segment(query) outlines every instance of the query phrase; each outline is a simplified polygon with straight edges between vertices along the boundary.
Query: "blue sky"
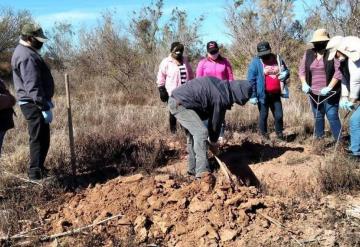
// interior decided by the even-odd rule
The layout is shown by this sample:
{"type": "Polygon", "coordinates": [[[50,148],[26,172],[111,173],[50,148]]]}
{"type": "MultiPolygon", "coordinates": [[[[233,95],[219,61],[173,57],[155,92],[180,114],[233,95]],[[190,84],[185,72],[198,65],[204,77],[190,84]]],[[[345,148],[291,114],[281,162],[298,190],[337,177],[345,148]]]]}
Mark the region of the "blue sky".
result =
{"type": "MultiPolygon", "coordinates": [[[[65,20],[76,25],[82,25],[89,26],[93,25],[100,16],[102,12],[116,8],[116,13],[124,24],[131,14],[133,10],[138,10],[142,7],[150,4],[152,0],[62,0],[58,1],[52,0],[0,0],[0,7],[10,7],[17,10],[24,9],[29,10],[37,22],[43,26],[45,30],[50,28],[55,21],[65,20]]],[[[187,11],[191,20],[203,14],[206,18],[203,24],[201,31],[204,43],[210,40],[214,40],[225,44],[229,43],[229,37],[225,34],[226,30],[224,23],[225,6],[233,1],[231,0],[164,0],[164,17],[168,16],[173,8],[177,7],[187,11]]],[[[301,16],[304,11],[302,5],[302,1],[296,1],[295,11],[297,16],[301,16]]]]}

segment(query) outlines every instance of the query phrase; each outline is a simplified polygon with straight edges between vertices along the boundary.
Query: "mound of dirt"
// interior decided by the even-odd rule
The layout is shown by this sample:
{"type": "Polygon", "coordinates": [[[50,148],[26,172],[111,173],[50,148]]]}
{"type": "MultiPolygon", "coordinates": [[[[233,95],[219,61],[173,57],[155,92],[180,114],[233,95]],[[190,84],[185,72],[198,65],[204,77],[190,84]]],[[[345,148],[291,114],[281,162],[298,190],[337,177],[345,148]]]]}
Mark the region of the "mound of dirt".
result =
{"type": "Polygon", "coordinates": [[[289,144],[278,144],[275,148],[254,142],[245,141],[239,145],[230,145],[224,149],[221,158],[238,178],[241,183],[234,187],[230,186],[219,169],[215,171],[216,183],[212,190],[202,182],[186,176],[186,157],[176,163],[158,170],[152,175],[147,176],[140,174],[124,177],[120,177],[84,190],[80,193],[70,193],[66,195],[66,203],[58,206],[52,205],[41,211],[41,220],[47,223],[46,233],[51,234],[61,232],[98,222],[119,213],[124,216],[93,228],[92,233],[103,236],[102,246],[175,246],[179,247],[200,246],[293,246],[306,243],[301,241],[321,241],[322,246],[333,246],[336,242],[336,237],[343,228],[341,224],[334,226],[328,215],[334,213],[331,199],[313,197],[306,200],[297,197],[299,193],[315,191],[316,185],[314,173],[321,160],[320,156],[312,155],[307,147],[289,144]],[[116,245],[114,238],[127,244],[116,245]],[[272,192],[265,195],[259,188],[272,192]]]}

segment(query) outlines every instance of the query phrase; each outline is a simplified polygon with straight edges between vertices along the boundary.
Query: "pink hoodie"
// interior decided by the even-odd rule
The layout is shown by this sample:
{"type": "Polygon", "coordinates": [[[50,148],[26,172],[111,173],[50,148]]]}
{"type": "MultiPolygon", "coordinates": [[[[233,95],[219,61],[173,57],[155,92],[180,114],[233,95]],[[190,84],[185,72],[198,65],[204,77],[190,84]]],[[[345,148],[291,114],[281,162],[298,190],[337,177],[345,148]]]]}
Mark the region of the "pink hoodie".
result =
{"type": "MultiPolygon", "coordinates": [[[[165,86],[165,87],[170,97],[173,90],[181,85],[180,74],[179,68],[175,60],[170,56],[169,56],[162,60],[160,64],[158,73],[157,78],[157,85],[158,87],[166,85],[165,86]]],[[[192,69],[186,58],[184,56],[184,64],[186,68],[187,72],[187,81],[193,79],[194,77],[192,69]]]]}
{"type": "Polygon", "coordinates": [[[209,58],[203,58],[199,63],[197,67],[196,73],[196,77],[201,77],[212,76],[222,80],[227,80],[231,81],[235,79],[234,78],[232,69],[231,65],[227,59],[226,58],[218,59],[214,61],[209,58]]]}

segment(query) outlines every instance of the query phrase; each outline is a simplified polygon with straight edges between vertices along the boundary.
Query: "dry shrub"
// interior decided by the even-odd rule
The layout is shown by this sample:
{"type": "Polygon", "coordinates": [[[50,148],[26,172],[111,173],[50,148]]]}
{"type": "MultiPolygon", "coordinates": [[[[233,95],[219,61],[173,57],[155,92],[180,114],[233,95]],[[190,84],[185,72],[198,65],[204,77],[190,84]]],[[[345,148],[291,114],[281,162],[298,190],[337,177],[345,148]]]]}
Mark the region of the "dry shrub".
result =
{"type": "Polygon", "coordinates": [[[337,154],[335,159],[327,158],[326,165],[320,168],[318,176],[319,184],[321,186],[321,190],[326,193],[339,192],[347,192],[355,190],[360,190],[360,167],[358,162],[349,159],[343,155],[337,154]]]}

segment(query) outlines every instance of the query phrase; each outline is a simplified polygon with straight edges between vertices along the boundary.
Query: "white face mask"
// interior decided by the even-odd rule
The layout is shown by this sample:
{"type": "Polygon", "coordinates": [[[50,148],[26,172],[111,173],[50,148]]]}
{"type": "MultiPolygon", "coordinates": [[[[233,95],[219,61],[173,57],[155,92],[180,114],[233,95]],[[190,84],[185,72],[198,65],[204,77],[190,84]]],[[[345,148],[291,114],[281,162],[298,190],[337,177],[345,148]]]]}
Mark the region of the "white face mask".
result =
{"type": "Polygon", "coordinates": [[[209,57],[213,60],[215,60],[219,57],[219,53],[215,53],[217,54],[209,54],[209,57]]]}

